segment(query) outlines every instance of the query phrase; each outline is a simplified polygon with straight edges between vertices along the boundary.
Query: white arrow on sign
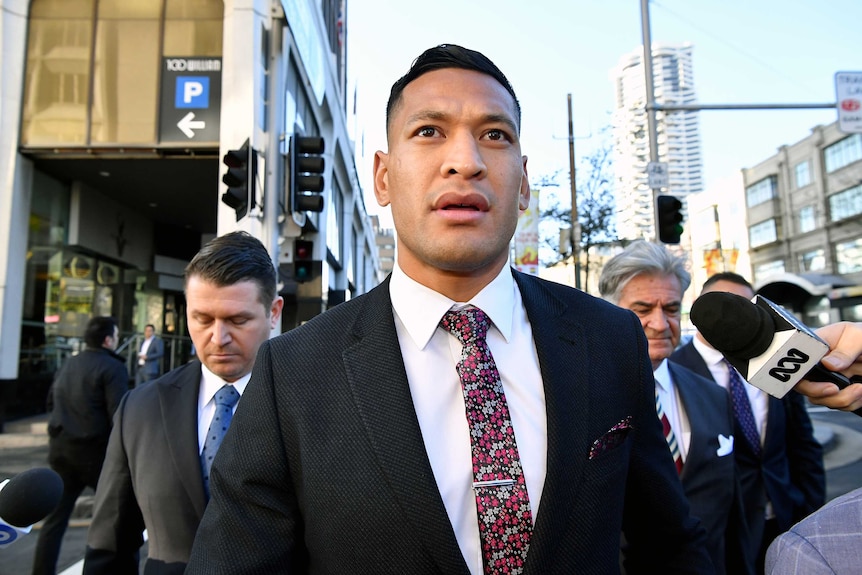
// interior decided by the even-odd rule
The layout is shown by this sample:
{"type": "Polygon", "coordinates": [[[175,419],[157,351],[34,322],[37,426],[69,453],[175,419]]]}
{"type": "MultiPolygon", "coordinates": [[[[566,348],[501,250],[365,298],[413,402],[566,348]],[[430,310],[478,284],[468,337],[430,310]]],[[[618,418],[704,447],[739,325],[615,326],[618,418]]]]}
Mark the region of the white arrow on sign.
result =
{"type": "Polygon", "coordinates": [[[206,125],[205,121],[201,120],[194,121],[195,116],[193,112],[190,112],[177,123],[177,127],[190,139],[194,137],[194,129],[204,129],[206,125]]]}

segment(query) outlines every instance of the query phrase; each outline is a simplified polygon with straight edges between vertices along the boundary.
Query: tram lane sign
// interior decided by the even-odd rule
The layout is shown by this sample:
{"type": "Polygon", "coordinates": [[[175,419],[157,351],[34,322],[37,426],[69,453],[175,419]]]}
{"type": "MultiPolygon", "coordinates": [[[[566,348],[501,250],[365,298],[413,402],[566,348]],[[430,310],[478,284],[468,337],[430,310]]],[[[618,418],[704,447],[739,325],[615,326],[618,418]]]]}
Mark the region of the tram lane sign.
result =
{"type": "Polygon", "coordinates": [[[835,73],[836,103],[838,118],[838,129],[845,133],[862,133],[862,71],[850,72],[845,71],[835,73]]]}
{"type": "Polygon", "coordinates": [[[222,63],[221,58],[191,57],[163,57],[162,63],[160,102],[159,141],[163,143],[218,144],[220,131],[221,75],[222,63]]]}

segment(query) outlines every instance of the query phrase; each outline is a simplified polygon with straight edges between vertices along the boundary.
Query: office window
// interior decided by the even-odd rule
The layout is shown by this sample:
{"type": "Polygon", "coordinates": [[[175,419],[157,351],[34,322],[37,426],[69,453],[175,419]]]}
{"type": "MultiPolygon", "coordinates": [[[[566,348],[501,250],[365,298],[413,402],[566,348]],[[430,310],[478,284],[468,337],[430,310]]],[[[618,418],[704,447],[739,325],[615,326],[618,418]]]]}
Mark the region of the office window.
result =
{"type": "Polygon", "coordinates": [[[754,225],[749,228],[749,242],[751,247],[753,248],[777,241],[777,227],[775,219],[770,219],[754,225]]]}
{"type": "Polygon", "coordinates": [[[776,260],[757,265],[754,268],[754,283],[758,283],[771,276],[783,273],[785,272],[784,260],[776,260]]]}
{"type": "Polygon", "coordinates": [[[862,184],[856,186],[832,195],[829,199],[830,213],[831,221],[838,221],[847,218],[856,216],[862,213],[862,184]]]}
{"type": "Polygon", "coordinates": [[[824,152],[825,166],[828,174],[862,159],[862,134],[856,133],[825,148],[824,152]]]}
{"type": "Polygon", "coordinates": [[[798,229],[799,233],[805,233],[816,229],[816,211],[814,206],[805,206],[799,210],[798,229]]]}
{"type": "Polygon", "coordinates": [[[801,188],[808,185],[811,181],[809,163],[808,161],[804,161],[799,163],[795,167],[795,171],[796,187],[801,188]]]}
{"type": "Polygon", "coordinates": [[[770,176],[757,182],[746,189],[746,198],[748,207],[752,207],[766,202],[772,199],[776,196],[777,180],[776,176],[770,176]]]}
{"type": "Polygon", "coordinates": [[[38,147],[143,144],[156,143],[161,58],[166,55],[191,57],[202,56],[221,56],[224,0],[33,0],[30,14],[21,131],[21,145],[38,147]]]}
{"type": "Polygon", "coordinates": [[[862,238],[858,238],[848,242],[840,243],[835,245],[835,254],[837,266],[837,270],[839,274],[848,274],[862,272],[862,238]]]}
{"type": "Polygon", "coordinates": [[[819,271],[826,269],[825,251],[823,248],[819,248],[799,255],[800,268],[801,272],[819,271]]]}

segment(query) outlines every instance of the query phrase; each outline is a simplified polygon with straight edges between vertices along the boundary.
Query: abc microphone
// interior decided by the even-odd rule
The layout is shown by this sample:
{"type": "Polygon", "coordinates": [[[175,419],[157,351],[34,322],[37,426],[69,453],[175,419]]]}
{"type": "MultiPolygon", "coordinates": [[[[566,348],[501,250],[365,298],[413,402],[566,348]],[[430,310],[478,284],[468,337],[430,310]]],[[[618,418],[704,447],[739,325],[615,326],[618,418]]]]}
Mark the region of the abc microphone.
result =
{"type": "MultiPolygon", "coordinates": [[[[727,292],[706,292],[695,301],[690,312],[691,320],[709,344],[722,353],[748,382],[775,397],[782,398],[802,379],[832,382],[842,388],[854,383],[842,374],[828,370],[819,362],[829,351],[829,345],[783,308],[757,294],[752,300],[727,292]]],[[[855,412],[862,417],[862,409],[855,412]]]]}
{"type": "Polygon", "coordinates": [[[47,468],[34,468],[21,473],[0,483],[0,549],[12,544],[22,536],[30,532],[32,525],[46,517],[59,504],[63,491],[63,481],[57,473],[47,468]]]}

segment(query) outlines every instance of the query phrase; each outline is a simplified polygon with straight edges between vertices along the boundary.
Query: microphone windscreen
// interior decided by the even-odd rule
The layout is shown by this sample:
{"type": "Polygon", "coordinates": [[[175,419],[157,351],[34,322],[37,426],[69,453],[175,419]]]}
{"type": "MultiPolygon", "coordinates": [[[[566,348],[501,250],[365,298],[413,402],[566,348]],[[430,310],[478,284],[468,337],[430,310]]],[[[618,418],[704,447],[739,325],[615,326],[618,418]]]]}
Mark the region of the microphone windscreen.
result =
{"type": "Polygon", "coordinates": [[[707,292],[698,297],[693,304],[690,313],[691,320],[707,342],[724,355],[744,359],[748,359],[759,356],[767,350],[773,341],[776,330],[775,322],[769,312],[746,298],[735,294],[724,292],[707,292]]]}
{"type": "Polygon", "coordinates": [[[0,519],[15,527],[25,528],[34,524],[43,519],[56,508],[62,496],[63,490],[63,480],[57,473],[48,468],[35,468],[20,473],[11,479],[0,492],[0,519]]]}

